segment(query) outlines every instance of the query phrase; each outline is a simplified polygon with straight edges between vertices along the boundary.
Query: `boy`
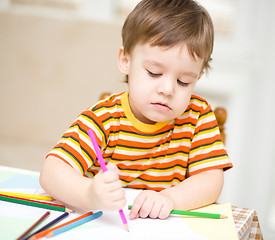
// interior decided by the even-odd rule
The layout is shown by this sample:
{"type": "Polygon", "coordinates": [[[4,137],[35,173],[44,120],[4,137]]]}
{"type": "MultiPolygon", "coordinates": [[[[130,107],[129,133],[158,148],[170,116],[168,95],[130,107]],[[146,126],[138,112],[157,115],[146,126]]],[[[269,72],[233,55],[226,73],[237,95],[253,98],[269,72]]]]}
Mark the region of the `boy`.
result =
{"type": "Polygon", "coordinates": [[[139,217],[166,218],[173,209],[189,210],[215,202],[221,193],[223,182],[223,170],[233,167],[222,144],[217,124],[211,108],[205,100],[191,94],[197,81],[209,67],[213,45],[213,27],[211,19],[206,10],[192,0],[142,0],[127,18],[122,29],[123,47],[119,49],[118,60],[119,71],[125,75],[128,83],[128,92],[113,95],[84,111],[65,133],[59,142],[47,157],[40,176],[40,182],[45,191],[58,200],[74,206],[91,209],[112,210],[122,209],[126,203],[124,187],[139,189],[143,189],[134,202],[130,215],[132,219],[139,217]],[[105,173],[101,172],[91,141],[86,133],[90,128],[94,131],[108,169],[105,173]]]}

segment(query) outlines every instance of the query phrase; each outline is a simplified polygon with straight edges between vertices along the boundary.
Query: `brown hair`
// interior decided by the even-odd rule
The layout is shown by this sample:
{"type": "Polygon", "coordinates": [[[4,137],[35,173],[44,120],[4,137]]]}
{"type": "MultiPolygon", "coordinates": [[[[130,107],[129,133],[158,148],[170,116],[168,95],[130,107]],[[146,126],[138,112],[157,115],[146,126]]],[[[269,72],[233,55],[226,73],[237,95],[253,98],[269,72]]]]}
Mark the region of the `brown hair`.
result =
{"type": "Polygon", "coordinates": [[[213,50],[214,34],[213,24],[210,16],[208,12],[194,0],[142,0],[126,18],[122,31],[122,37],[125,54],[130,54],[134,47],[139,43],[150,43],[151,46],[161,46],[172,47],[182,42],[186,43],[190,54],[194,58],[196,56],[204,60],[202,70],[208,71],[210,67],[211,55],[213,50]]]}

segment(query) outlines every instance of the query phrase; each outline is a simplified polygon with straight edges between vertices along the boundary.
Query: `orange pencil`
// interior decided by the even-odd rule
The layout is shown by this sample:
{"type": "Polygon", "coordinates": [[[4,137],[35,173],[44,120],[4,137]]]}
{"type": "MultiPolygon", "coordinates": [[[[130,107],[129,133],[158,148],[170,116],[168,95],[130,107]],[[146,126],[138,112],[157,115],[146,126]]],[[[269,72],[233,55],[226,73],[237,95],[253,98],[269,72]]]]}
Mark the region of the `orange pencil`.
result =
{"type": "Polygon", "coordinates": [[[88,216],[93,214],[93,212],[89,212],[85,214],[72,220],[55,227],[50,229],[45,230],[34,235],[29,239],[31,240],[35,240],[41,238],[45,236],[49,233],[60,228],[72,223],[88,216]]]}

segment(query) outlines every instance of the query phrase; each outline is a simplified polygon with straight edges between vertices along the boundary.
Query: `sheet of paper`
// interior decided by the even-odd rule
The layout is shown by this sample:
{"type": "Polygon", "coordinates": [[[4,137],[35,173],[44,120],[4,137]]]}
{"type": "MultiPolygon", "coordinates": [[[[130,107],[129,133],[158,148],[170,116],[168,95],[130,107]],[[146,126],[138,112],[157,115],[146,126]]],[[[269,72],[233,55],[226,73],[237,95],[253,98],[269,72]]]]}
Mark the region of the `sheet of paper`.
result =
{"type": "MultiPolygon", "coordinates": [[[[100,239],[124,240],[157,239],[174,239],[185,240],[228,239],[232,240],[237,239],[233,219],[230,204],[212,205],[197,211],[203,211],[207,212],[220,213],[230,217],[227,219],[212,219],[176,216],[171,216],[165,220],[155,219],[141,219],[129,220],[129,214],[128,205],[132,205],[134,199],[140,191],[134,190],[126,190],[127,200],[127,206],[123,209],[128,221],[130,232],[126,231],[122,223],[118,212],[104,211],[101,217],[65,233],[59,235],[54,239],[91,239],[95,240],[100,239]]],[[[30,226],[41,216],[48,210],[16,204],[4,202],[0,201],[0,239],[14,239],[24,232],[30,226]]],[[[12,189],[13,192],[18,192],[34,194],[44,194],[41,189],[12,189]]],[[[86,212],[78,210],[62,222],[68,221],[86,212]]],[[[61,212],[51,211],[51,215],[46,222],[50,221],[62,214],[61,212]]],[[[10,191],[7,189],[0,189],[3,191],[10,191]]]]}
{"type": "Polygon", "coordinates": [[[232,213],[231,205],[229,202],[225,204],[213,204],[206,207],[201,208],[195,211],[211,213],[218,213],[224,215],[228,217],[227,219],[218,219],[198,218],[182,217],[191,229],[195,232],[208,239],[215,240],[238,240],[237,232],[236,232],[234,220],[232,213]]]}

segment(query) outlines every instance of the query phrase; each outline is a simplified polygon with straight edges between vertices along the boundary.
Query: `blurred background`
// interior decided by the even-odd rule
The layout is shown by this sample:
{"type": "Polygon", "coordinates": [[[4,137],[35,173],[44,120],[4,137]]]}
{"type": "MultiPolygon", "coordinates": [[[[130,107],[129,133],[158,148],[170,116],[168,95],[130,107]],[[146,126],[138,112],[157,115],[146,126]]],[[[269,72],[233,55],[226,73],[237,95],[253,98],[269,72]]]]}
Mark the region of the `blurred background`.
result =
{"type": "MultiPolygon", "coordinates": [[[[0,165],[40,171],[45,156],[57,142],[63,133],[82,110],[94,104],[103,92],[120,92],[126,90],[127,86],[117,68],[117,54],[121,41],[121,27],[126,16],[139,1],[125,0],[0,0],[0,152],[0,165]]],[[[199,1],[209,12],[213,19],[216,31],[212,67],[210,73],[199,81],[195,92],[204,97],[215,107],[220,106],[226,108],[228,117],[225,124],[226,146],[234,167],[225,173],[225,186],[219,201],[232,203],[237,206],[256,209],[264,237],[268,240],[275,239],[275,155],[275,129],[274,125],[275,113],[275,79],[274,75],[275,61],[275,0],[201,0],[199,1]]]]}

